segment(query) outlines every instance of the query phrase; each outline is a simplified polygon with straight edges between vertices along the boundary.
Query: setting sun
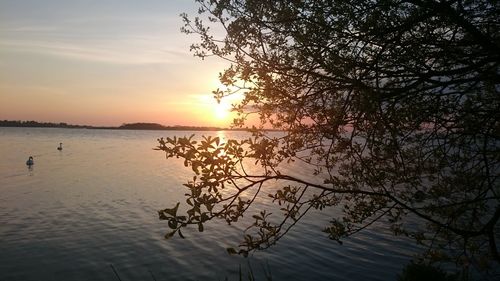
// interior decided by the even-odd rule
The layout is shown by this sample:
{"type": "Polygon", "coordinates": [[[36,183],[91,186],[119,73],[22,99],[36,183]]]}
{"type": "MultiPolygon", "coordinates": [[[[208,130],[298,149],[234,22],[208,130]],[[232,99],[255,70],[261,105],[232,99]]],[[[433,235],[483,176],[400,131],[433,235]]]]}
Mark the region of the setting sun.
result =
{"type": "MultiPolygon", "coordinates": [[[[196,112],[200,123],[207,123],[225,127],[230,126],[237,113],[232,112],[233,105],[240,103],[244,98],[244,92],[236,92],[236,91],[221,98],[219,102],[214,98],[213,94],[202,94],[192,96],[197,100],[193,100],[193,104],[198,104],[196,112]]],[[[212,90],[218,89],[225,92],[228,89],[218,81],[218,79],[214,79],[205,87],[212,90]]]]}
{"type": "Polygon", "coordinates": [[[231,105],[224,101],[219,102],[221,103],[216,103],[216,105],[214,107],[214,113],[215,119],[219,120],[223,120],[228,119],[229,115],[230,117],[231,105]]]}

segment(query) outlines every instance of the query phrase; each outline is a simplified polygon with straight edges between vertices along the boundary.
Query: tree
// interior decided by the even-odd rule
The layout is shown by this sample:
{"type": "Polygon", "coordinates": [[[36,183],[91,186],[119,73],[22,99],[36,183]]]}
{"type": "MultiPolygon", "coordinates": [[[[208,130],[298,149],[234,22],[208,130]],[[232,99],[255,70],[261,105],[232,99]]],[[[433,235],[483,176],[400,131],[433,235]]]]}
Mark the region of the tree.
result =
{"type": "Polygon", "coordinates": [[[500,13],[497,1],[477,0],[368,0],[364,1],[318,0],[312,1],[198,0],[200,16],[192,20],[186,14],[184,32],[199,34],[201,41],[191,47],[198,57],[217,56],[231,63],[220,75],[220,80],[227,88],[214,90],[214,97],[219,100],[238,91],[245,97],[233,108],[238,114],[233,126],[244,126],[250,115],[259,115],[260,124],[248,139],[222,142],[217,138],[205,137],[200,143],[189,137],[159,139],[159,148],[169,157],[181,157],[196,175],[185,185],[189,191],[186,199],[189,209],[185,215],[176,214],[178,207],[159,211],[160,219],[167,220],[172,231],[165,237],[181,234],[181,228],[195,224],[201,232],[205,223],[216,218],[232,223],[241,218],[258,195],[268,193],[272,201],[282,207],[278,222],[266,209],[252,216],[255,220],[239,247],[227,251],[245,255],[250,251],[267,248],[275,243],[311,209],[337,210],[323,230],[332,239],[338,241],[361,230],[380,220],[388,221],[395,235],[407,235],[428,246],[425,256],[453,258],[466,263],[482,261],[499,262],[498,245],[500,206],[500,13]],[[285,173],[282,167],[292,160],[314,169],[309,178],[285,173]],[[425,222],[425,227],[407,226],[409,216],[425,222]],[[213,24],[225,31],[220,39],[210,32],[213,24]],[[264,128],[282,129],[282,136],[269,135],[264,128]],[[249,165],[260,165],[261,173],[248,171],[249,165]]]}

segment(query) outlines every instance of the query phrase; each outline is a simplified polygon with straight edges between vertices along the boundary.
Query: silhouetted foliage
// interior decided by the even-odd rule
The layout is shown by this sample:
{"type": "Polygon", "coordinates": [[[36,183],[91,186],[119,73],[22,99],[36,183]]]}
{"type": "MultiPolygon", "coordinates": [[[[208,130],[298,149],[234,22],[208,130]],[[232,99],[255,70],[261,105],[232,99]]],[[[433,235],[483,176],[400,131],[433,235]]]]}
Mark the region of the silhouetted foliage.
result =
{"type": "Polygon", "coordinates": [[[220,76],[220,81],[227,88],[214,90],[215,99],[242,92],[245,98],[234,108],[239,114],[233,125],[242,127],[252,114],[259,116],[261,124],[248,139],[222,141],[218,138],[206,137],[200,142],[191,137],[160,139],[158,149],[165,151],[168,157],[181,157],[196,175],[186,183],[188,212],[179,216],[177,207],[159,211],[160,219],[167,220],[171,231],[166,237],[181,233],[182,227],[195,224],[202,232],[204,223],[214,218],[236,222],[262,192],[281,209],[281,216],[264,209],[253,216],[254,220],[238,249],[229,248],[228,252],[246,255],[250,251],[267,248],[278,240],[311,209],[333,211],[331,222],[323,230],[331,239],[339,241],[381,220],[388,222],[395,235],[407,235],[428,246],[427,258],[453,260],[459,263],[486,264],[493,260],[500,261],[497,244],[500,213],[500,85],[500,15],[497,1],[380,0],[360,1],[316,1],[198,0],[201,16],[191,20],[186,14],[184,32],[199,34],[202,41],[191,48],[198,57],[217,56],[232,63],[220,76]],[[283,167],[292,160],[312,169],[310,178],[287,173],[283,167]],[[262,131],[266,126],[286,131],[281,136],[269,135],[262,131]],[[422,220],[426,225],[408,225],[409,218],[422,220]],[[213,24],[226,33],[210,32],[213,24]],[[255,165],[262,168],[258,171],[248,168],[255,165]]]}
{"type": "Polygon", "coordinates": [[[458,281],[459,279],[457,275],[449,274],[441,269],[427,264],[415,263],[410,263],[403,269],[402,274],[398,276],[398,281],[419,281],[423,280],[428,281],[458,281]]]}

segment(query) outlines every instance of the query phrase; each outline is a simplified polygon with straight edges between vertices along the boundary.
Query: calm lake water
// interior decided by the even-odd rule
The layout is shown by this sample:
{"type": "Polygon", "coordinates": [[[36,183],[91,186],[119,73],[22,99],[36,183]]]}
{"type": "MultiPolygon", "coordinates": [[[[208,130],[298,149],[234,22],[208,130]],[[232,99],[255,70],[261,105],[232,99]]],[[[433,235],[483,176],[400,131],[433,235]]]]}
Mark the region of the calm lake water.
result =
{"type": "Polygon", "coordinates": [[[183,232],[187,238],[166,240],[162,237],[168,230],[167,222],[158,220],[157,210],[174,206],[177,201],[185,202],[183,182],[192,177],[191,171],[175,160],[166,160],[163,153],[152,149],[157,145],[156,138],[177,135],[217,135],[227,138],[240,138],[246,135],[241,132],[129,131],[43,128],[0,128],[0,280],[118,280],[113,267],[123,281],[159,280],[237,280],[240,266],[245,275],[250,265],[258,279],[264,275],[263,267],[269,268],[274,280],[396,280],[396,276],[417,250],[413,242],[393,237],[384,225],[377,225],[347,240],[341,245],[328,239],[321,231],[330,218],[329,213],[314,213],[309,215],[275,246],[265,251],[255,253],[247,259],[226,254],[226,247],[236,246],[241,239],[246,225],[227,225],[221,221],[207,224],[203,234],[194,229],[183,232]],[[30,171],[24,163],[30,155],[34,156],[35,165],[30,171]],[[62,152],[56,149],[60,142],[64,143],[62,152]]]}

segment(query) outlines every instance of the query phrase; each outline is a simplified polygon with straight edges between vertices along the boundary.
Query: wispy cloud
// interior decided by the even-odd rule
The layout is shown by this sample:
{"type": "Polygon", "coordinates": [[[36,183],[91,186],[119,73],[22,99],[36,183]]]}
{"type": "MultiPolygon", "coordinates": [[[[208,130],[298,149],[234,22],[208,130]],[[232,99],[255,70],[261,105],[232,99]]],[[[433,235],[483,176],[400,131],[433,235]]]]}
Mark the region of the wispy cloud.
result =
{"type": "Polygon", "coordinates": [[[4,33],[8,33],[10,32],[14,33],[23,32],[31,32],[35,33],[44,32],[51,32],[59,30],[59,28],[54,26],[50,26],[30,25],[23,25],[19,26],[9,26],[11,27],[5,26],[0,26],[0,32],[4,33]]]}
{"type": "Polygon", "coordinates": [[[26,52],[59,56],[71,59],[122,64],[163,64],[182,61],[183,57],[189,56],[189,39],[182,35],[179,30],[181,24],[179,17],[167,16],[163,17],[139,15],[132,17],[126,17],[122,15],[92,15],[86,14],[75,17],[63,17],[56,20],[43,19],[23,19],[7,21],[0,24],[0,48],[6,51],[26,52]]]}
{"type": "Polygon", "coordinates": [[[167,43],[154,42],[139,38],[139,39],[120,40],[118,41],[87,44],[77,44],[69,42],[60,42],[37,40],[0,40],[0,48],[7,50],[18,52],[27,52],[59,56],[71,59],[120,64],[166,64],[178,61],[189,54],[183,50],[167,49],[167,43]]]}

